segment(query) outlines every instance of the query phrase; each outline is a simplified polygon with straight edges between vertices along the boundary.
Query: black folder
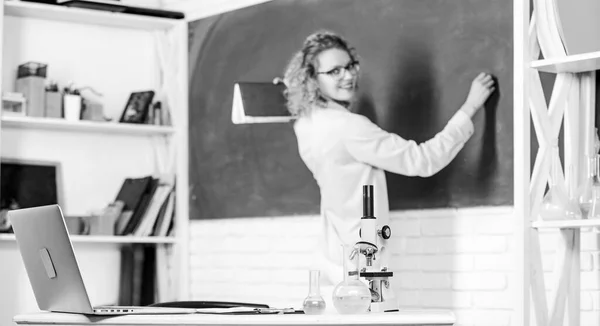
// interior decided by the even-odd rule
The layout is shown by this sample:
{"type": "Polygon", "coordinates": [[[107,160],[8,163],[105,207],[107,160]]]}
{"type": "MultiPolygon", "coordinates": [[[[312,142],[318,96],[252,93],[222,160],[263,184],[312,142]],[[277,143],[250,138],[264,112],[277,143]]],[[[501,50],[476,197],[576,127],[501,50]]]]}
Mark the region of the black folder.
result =
{"type": "Polygon", "coordinates": [[[141,178],[126,178],[115,200],[120,200],[124,202],[123,211],[132,211],[133,213],[120,235],[130,234],[134,229],[143,214],[152,195],[159,181],[149,176],[141,178]]]}
{"type": "Polygon", "coordinates": [[[234,84],[234,89],[232,113],[232,122],[235,124],[258,123],[279,123],[288,122],[294,119],[287,110],[286,99],[284,94],[285,86],[283,83],[275,84],[267,82],[238,82],[234,84]]]}

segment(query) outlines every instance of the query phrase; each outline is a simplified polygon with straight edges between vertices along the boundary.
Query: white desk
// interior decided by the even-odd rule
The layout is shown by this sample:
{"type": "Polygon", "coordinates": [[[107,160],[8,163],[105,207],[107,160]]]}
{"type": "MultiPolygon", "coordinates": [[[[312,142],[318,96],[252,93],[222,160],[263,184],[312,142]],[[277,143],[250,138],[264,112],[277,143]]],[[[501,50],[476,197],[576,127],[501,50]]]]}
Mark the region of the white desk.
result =
{"type": "Polygon", "coordinates": [[[14,322],[19,325],[37,325],[42,326],[55,325],[83,325],[87,326],[94,325],[106,326],[111,325],[209,325],[276,325],[287,326],[292,325],[296,326],[303,325],[363,325],[367,326],[382,325],[403,325],[424,326],[453,325],[455,321],[454,315],[450,311],[430,310],[403,310],[399,312],[379,314],[347,315],[332,314],[320,315],[289,314],[283,315],[215,315],[201,314],[179,315],[135,315],[104,317],[73,314],[53,313],[47,312],[15,316],[14,322]]]}

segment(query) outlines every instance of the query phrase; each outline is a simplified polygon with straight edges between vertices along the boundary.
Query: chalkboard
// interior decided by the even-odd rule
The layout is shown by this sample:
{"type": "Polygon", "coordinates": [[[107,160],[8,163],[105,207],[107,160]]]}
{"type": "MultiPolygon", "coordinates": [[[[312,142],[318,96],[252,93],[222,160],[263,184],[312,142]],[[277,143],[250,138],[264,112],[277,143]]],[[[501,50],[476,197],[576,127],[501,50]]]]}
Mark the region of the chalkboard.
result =
{"type": "Polygon", "coordinates": [[[277,0],[194,21],[189,24],[190,111],[189,115],[190,219],[312,214],[319,213],[319,187],[297,153],[297,142],[291,124],[234,125],[230,122],[233,86],[236,81],[266,82],[282,75],[286,64],[308,35],[322,28],[342,34],[358,50],[361,64],[359,111],[384,129],[419,142],[426,141],[440,131],[465,100],[472,80],[481,71],[491,72],[497,79],[497,92],[490,100],[485,110],[474,117],[475,133],[453,162],[433,177],[425,178],[387,174],[391,210],[449,207],[511,205],[513,201],[512,28],[512,2],[504,0],[337,0],[305,1],[277,0]]]}

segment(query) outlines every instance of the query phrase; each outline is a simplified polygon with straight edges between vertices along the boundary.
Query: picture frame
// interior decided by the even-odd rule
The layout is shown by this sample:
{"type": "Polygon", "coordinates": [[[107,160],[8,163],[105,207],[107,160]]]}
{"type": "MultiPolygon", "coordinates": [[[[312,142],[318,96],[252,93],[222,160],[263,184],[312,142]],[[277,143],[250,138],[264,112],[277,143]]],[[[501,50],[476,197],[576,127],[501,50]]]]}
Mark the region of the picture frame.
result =
{"type": "Polygon", "coordinates": [[[26,116],[26,99],[22,93],[5,93],[2,97],[2,115],[7,116],[13,116],[22,117],[26,116]]]}
{"type": "Polygon", "coordinates": [[[131,93],[120,119],[119,122],[126,123],[134,123],[141,124],[146,123],[147,118],[149,113],[149,109],[151,104],[154,97],[155,91],[140,91],[138,92],[133,92],[131,93]]]}

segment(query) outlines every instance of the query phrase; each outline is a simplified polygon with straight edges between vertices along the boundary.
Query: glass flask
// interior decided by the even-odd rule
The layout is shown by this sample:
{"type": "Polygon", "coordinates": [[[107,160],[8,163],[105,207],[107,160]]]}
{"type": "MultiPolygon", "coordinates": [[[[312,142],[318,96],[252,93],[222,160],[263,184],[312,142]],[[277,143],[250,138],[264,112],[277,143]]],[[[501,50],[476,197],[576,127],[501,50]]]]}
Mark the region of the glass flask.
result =
{"type": "MultiPolygon", "coordinates": [[[[566,212],[566,218],[570,220],[575,219],[582,219],[582,213],[577,200],[576,195],[576,190],[573,190],[573,187],[569,186],[567,196],[568,204],[566,212]]],[[[569,165],[567,172],[567,182],[566,180],[567,185],[571,185],[574,181],[575,176],[573,165],[569,165]]]]}
{"type": "Polygon", "coordinates": [[[586,218],[589,216],[593,201],[593,192],[594,178],[596,175],[596,164],[597,158],[586,155],[586,176],[579,188],[577,190],[577,199],[580,209],[582,213],[582,217],[586,218]]]}
{"type": "Polygon", "coordinates": [[[593,179],[591,195],[592,199],[592,203],[591,208],[588,215],[588,219],[600,219],[600,161],[600,156],[597,155],[595,162],[595,172],[596,176],[593,179]]]}
{"type": "Polygon", "coordinates": [[[303,304],[303,310],[305,314],[313,315],[322,314],[326,308],[326,304],[320,292],[320,285],[319,281],[320,277],[320,270],[309,270],[309,291],[308,296],[304,299],[303,304]]]}
{"type": "Polygon", "coordinates": [[[600,139],[599,135],[598,128],[595,128],[594,139],[594,153],[597,154],[600,150],[600,139]]]}
{"type": "Polygon", "coordinates": [[[371,301],[371,295],[369,287],[359,279],[359,254],[357,249],[349,245],[343,245],[343,261],[344,279],[334,288],[332,296],[333,304],[338,313],[343,314],[359,314],[368,312],[371,301]]]}
{"type": "Polygon", "coordinates": [[[544,197],[540,209],[540,215],[542,219],[546,221],[555,220],[562,220],[581,219],[581,212],[579,208],[566,192],[566,187],[561,187],[558,181],[560,173],[560,159],[558,155],[558,148],[556,147],[552,156],[551,173],[549,187],[548,191],[544,197]]]}

